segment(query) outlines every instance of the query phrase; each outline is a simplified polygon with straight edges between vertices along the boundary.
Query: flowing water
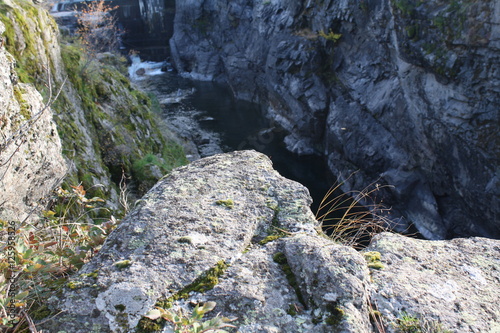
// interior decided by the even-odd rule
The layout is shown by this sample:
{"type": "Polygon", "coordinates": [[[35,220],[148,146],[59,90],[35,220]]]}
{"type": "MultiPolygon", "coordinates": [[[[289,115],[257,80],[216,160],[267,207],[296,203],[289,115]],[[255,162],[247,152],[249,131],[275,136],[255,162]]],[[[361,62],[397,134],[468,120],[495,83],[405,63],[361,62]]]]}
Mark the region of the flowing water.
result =
{"type": "Polygon", "coordinates": [[[283,139],[286,134],[279,126],[265,117],[257,104],[234,99],[228,86],[212,82],[194,81],[183,78],[171,72],[162,72],[163,63],[140,62],[139,58],[133,58],[133,62],[129,69],[129,73],[132,80],[143,89],[156,95],[160,103],[167,126],[188,140],[194,142],[200,156],[204,157],[223,152],[246,149],[253,149],[263,153],[270,157],[276,170],[285,177],[300,182],[308,188],[314,200],[312,209],[314,213],[318,204],[330,186],[331,179],[324,160],[318,156],[298,156],[287,151],[283,143],[283,139]]]}

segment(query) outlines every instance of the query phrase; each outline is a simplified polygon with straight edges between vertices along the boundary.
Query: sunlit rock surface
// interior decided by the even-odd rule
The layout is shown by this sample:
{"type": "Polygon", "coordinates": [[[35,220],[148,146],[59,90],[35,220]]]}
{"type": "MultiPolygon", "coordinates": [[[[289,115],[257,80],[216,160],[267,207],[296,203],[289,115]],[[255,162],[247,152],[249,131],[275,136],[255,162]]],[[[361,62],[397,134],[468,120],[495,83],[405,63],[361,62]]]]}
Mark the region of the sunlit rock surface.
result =
{"type": "MultiPolygon", "coordinates": [[[[53,110],[45,104],[40,94],[32,85],[20,83],[15,70],[15,60],[11,54],[7,52],[3,46],[3,37],[0,37],[0,127],[1,131],[0,144],[0,219],[11,221],[21,221],[36,218],[40,208],[39,203],[60,182],[67,172],[68,168],[61,152],[61,144],[53,118],[53,110]]],[[[4,33],[5,29],[4,23],[0,22],[0,36],[4,33]]]]}
{"type": "Polygon", "coordinates": [[[144,325],[142,317],[157,304],[167,304],[190,311],[195,304],[211,301],[217,302],[216,313],[237,319],[234,323],[240,332],[373,332],[371,317],[375,310],[380,311],[383,324],[388,331],[394,331],[399,318],[405,313],[439,325],[454,332],[487,332],[497,330],[500,277],[497,269],[500,241],[478,238],[447,241],[424,241],[387,233],[378,235],[369,249],[359,252],[352,248],[337,244],[317,232],[317,223],[309,208],[312,199],[302,185],[279,176],[266,156],[252,151],[241,151],[204,158],[177,169],[152,188],[108,238],[100,251],[48,304],[55,313],[63,312],[39,326],[51,332],[89,332],[91,328],[100,332],[133,332],[144,325]]]}

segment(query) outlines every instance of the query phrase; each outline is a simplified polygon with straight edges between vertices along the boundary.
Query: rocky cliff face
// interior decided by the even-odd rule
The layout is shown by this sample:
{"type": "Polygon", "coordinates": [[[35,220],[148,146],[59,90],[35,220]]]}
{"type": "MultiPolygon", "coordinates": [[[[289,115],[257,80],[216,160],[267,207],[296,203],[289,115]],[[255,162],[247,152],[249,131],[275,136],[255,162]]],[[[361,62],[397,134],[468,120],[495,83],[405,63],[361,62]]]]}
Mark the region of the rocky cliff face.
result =
{"type": "Polygon", "coordinates": [[[155,306],[191,312],[194,305],[210,301],[217,302],[216,312],[229,317],[238,317],[234,323],[242,333],[305,332],[381,332],[372,327],[371,319],[385,327],[385,332],[394,332],[406,316],[420,321],[421,326],[445,329],[455,332],[494,332],[498,330],[500,273],[497,268],[500,241],[480,238],[456,239],[449,241],[424,241],[387,233],[377,235],[369,248],[360,252],[333,242],[317,231],[318,225],[309,207],[311,199],[304,187],[279,175],[267,157],[253,151],[241,151],[204,158],[176,170],[156,184],[108,238],[100,251],[49,303],[56,317],[43,320],[39,328],[52,332],[162,332],[162,325],[142,317],[155,306]]]}
{"type": "MultiPolygon", "coordinates": [[[[42,97],[32,84],[21,83],[15,69],[16,60],[4,47],[5,37],[0,37],[0,127],[1,132],[0,145],[0,191],[2,199],[0,201],[0,220],[21,221],[37,217],[32,213],[38,209],[38,202],[60,183],[68,170],[66,163],[62,155],[61,143],[53,117],[53,110],[42,101],[42,97]]],[[[5,26],[0,20],[0,36],[5,32],[5,26]]]]}
{"type": "Polygon", "coordinates": [[[7,194],[0,202],[6,213],[5,219],[22,220],[24,215],[15,210],[33,206],[65,176],[66,186],[82,184],[94,196],[108,199],[109,208],[118,208],[118,184],[123,174],[130,176],[137,192],[144,193],[165,173],[186,161],[181,148],[175,142],[175,138],[168,130],[160,128],[152,111],[151,100],[143,93],[135,89],[126,78],[126,62],[110,54],[102,54],[89,65],[80,48],[67,40],[60,44],[59,28],[47,11],[29,2],[5,1],[0,6],[2,61],[0,68],[2,74],[1,111],[0,125],[2,132],[1,145],[24,126],[28,129],[12,141],[7,150],[2,147],[0,151],[2,188],[7,194]],[[49,103],[50,108],[39,114],[49,103]],[[68,161],[67,166],[62,156],[68,161]]]}
{"type": "Polygon", "coordinates": [[[333,173],[345,176],[356,170],[362,170],[345,183],[344,190],[360,189],[374,181],[395,186],[383,194],[384,200],[390,206],[403,227],[413,223],[426,238],[435,239],[465,235],[500,237],[499,217],[500,205],[498,172],[499,162],[499,135],[500,83],[498,76],[500,53],[500,3],[487,0],[476,1],[460,0],[451,2],[400,0],[327,1],[193,0],[178,2],[171,48],[174,62],[181,73],[198,79],[225,80],[230,84],[236,96],[265,104],[268,115],[278,121],[290,134],[286,139],[289,149],[302,154],[318,152],[325,156],[333,173]]]}

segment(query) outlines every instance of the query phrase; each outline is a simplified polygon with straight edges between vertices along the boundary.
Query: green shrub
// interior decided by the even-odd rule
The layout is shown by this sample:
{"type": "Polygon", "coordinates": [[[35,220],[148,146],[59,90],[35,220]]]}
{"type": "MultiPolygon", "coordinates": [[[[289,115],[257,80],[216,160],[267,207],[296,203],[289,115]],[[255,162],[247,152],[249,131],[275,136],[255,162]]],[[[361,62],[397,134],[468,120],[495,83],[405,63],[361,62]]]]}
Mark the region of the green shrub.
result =
{"type": "Polygon", "coordinates": [[[215,308],[216,304],[215,302],[206,302],[201,307],[197,304],[189,316],[181,307],[178,311],[168,310],[158,307],[144,316],[154,321],[155,320],[160,318],[169,322],[173,327],[173,333],[199,333],[211,331],[221,333],[228,333],[221,328],[230,327],[234,328],[237,327],[228,323],[237,319],[233,318],[229,318],[217,316],[209,320],[205,321],[202,320],[205,314],[211,311],[215,308]]]}

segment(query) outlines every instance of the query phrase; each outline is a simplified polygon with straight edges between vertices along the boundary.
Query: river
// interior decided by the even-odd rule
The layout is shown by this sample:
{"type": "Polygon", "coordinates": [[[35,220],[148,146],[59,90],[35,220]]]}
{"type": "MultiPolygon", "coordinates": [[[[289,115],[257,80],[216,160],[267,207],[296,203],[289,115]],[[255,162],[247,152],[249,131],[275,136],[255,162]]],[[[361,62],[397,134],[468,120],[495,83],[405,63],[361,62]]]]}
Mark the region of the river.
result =
{"type": "Polygon", "coordinates": [[[217,153],[248,149],[253,149],[265,154],[272,160],[274,168],[283,176],[301,183],[308,188],[313,198],[312,210],[315,212],[319,203],[331,185],[332,178],[327,169],[325,161],[317,155],[299,156],[288,151],[282,141],[286,133],[276,124],[264,116],[261,107],[257,104],[235,99],[230,89],[227,85],[212,82],[188,80],[177,75],[172,72],[165,72],[161,71],[162,63],[146,62],[140,62],[139,57],[134,57],[129,72],[131,80],[143,90],[156,95],[161,107],[163,118],[167,126],[184,138],[194,143],[197,153],[187,157],[192,159],[209,156],[217,153]]]}

